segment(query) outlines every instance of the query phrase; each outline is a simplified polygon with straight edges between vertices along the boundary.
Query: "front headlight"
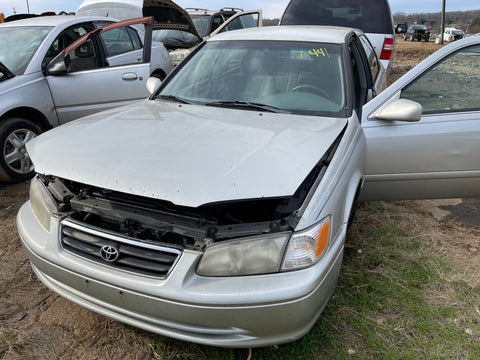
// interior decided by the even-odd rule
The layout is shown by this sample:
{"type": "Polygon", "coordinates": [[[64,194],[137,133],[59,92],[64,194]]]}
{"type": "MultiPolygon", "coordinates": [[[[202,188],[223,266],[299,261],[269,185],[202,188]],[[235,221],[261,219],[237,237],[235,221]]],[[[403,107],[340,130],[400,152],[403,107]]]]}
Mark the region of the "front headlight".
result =
{"type": "Polygon", "coordinates": [[[303,231],[295,232],[289,242],[286,252],[285,258],[282,266],[282,270],[294,270],[308,267],[317,263],[323,256],[328,244],[330,236],[331,221],[331,217],[329,216],[313,226],[303,231]]]}
{"type": "Polygon", "coordinates": [[[30,192],[30,198],[31,206],[35,215],[44,228],[48,231],[50,231],[50,219],[52,215],[58,211],[56,204],[52,197],[46,188],[42,181],[36,177],[31,181],[30,192]]]}
{"type": "Polygon", "coordinates": [[[274,273],[279,271],[280,266],[286,244],[291,233],[276,233],[278,234],[265,235],[239,240],[227,241],[213,245],[207,248],[201,259],[197,268],[197,274],[204,276],[238,276],[260,274],[274,273]]]}

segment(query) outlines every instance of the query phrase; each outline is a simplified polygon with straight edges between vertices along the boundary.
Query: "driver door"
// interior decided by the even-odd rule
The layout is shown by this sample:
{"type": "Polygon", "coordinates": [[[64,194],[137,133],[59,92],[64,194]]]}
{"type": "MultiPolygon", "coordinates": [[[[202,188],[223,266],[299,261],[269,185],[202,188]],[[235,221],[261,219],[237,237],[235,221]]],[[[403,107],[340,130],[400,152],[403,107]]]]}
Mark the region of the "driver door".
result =
{"type": "MultiPolygon", "coordinates": [[[[106,57],[108,53],[97,36],[92,36],[86,42],[75,47],[70,53],[66,71],[62,73],[47,72],[46,77],[52,96],[60,124],[94,113],[147,98],[146,82],[150,74],[150,66],[148,62],[143,61],[139,63],[136,57],[128,64],[123,63],[119,66],[113,63],[109,63],[106,57]]],[[[60,38],[73,29],[70,28],[60,36],[60,38]]]]}
{"type": "Polygon", "coordinates": [[[480,89],[480,38],[461,42],[456,42],[440,50],[406,74],[365,106],[362,116],[362,122],[367,144],[365,178],[365,184],[361,194],[361,200],[378,200],[471,197],[480,197],[480,89]],[[406,113],[411,104],[404,100],[414,101],[421,104],[423,109],[420,120],[406,113]]]}
{"type": "Polygon", "coordinates": [[[215,35],[215,34],[233,30],[248,28],[257,27],[262,27],[262,10],[252,10],[249,11],[238,13],[232,16],[226,21],[222,24],[214,31],[209,35],[211,36],[215,35]]]}

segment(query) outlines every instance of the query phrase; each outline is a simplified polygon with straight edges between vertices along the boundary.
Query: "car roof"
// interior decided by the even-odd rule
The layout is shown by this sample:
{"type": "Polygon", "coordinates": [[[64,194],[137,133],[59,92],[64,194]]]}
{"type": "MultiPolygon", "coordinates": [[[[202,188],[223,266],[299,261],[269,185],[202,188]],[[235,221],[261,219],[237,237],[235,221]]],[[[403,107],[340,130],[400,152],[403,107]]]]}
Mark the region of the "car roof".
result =
{"type": "Polygon", "coordinates": [[[359,30],[350,28],[329,26],[273,26],[269,27],[252,28],[221,33],[214,36],[206,41],[244,40],[259,40],[288,41],[317,42],[339,44],[344,44],[347,36],[352,33],[363,33],[359,30]]]}
{"type": "Polygon", "coordinates": [[[84,21],[96,21],[101,20],[116,21],[116,19],[96,16],[83,17],[72,15],[62,15],[58,16],[42,16],[19,20],[1,24],[0,27],[13,27],[36,26],[45,26],[54,27],[70,23],[78,23],[80,19],[84,21]]]}

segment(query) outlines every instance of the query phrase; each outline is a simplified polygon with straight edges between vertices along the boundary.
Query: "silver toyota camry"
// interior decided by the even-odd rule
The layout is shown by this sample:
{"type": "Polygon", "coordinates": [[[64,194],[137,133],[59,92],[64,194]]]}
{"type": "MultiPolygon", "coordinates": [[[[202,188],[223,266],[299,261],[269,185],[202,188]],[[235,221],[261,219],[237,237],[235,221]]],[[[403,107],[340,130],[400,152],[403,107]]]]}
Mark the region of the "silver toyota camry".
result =
{"type": "Polygon", "coordinates": [[[18,231],[35,273],[46,286],[66,298],[89,309],[140,328],[182,340],[227,347],[251,347],[291,342],[303,336],[314,325],[332,294],[341,268],[346,231],[357,201],[373,199],[391,199],[480,196],[480,67],[480,37],[459,41],[441,49],[385,90],[385,72],[368,40],[361,31],[344,28],[287,26],[235,31],[215,36],[203,43],[162,83],[157,79],[149,79],[150,98],[141,103],[99,113],[58,127],[26,144],[37,173],[31,185],[31,197],[18,213],[18,231]]]}

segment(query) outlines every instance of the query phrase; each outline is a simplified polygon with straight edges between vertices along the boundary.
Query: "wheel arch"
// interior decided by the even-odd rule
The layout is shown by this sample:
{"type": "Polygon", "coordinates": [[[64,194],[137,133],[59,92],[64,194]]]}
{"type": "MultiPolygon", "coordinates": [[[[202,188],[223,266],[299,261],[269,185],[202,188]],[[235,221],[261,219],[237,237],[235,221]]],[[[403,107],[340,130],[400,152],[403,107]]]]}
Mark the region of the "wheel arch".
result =
{"type": "Polygon", "coordinates": [[[19,107],[10,110],[5,113],[0,117],[0,121],[4,121],[6,119],[14,117],[21,118],[30,121],[39,126],[42,131],[47,131],[53,127],[45,116],[39,111],[33,108],[29,107],[19,107]]]}

